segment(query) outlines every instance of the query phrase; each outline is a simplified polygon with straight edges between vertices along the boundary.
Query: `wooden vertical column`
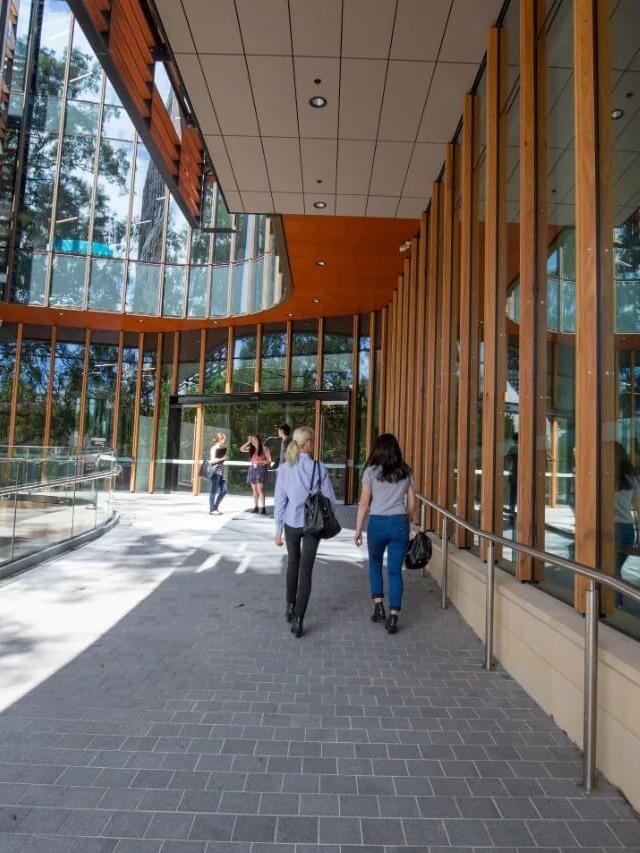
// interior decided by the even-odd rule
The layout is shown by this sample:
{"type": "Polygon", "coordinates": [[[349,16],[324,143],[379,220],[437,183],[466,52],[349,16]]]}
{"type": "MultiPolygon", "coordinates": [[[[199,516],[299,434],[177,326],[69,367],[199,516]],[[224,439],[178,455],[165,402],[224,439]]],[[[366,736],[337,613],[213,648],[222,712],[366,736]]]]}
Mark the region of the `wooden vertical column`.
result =
{"type": "MultiPolygon", "coordinates": [[[[433,182],[432,189],[429,226],[428,264],[427,268],[426,297],[427,326],[425,370],[426,374],[426,386],[424,416],[425,455],[424,460],[424,492],[427,497],[435,500],[435,476],[437,469],[435,454],[435,399],[437,330],[436,326],[437,314],[437,279],[439,246],[438,242],[440,182],[433,182]]],[[[432,511],[427,511],[427,526],[432,527],[435,521],[432,511]]]]}
{"type": "MultiPolygon", "coordinates": [[[[539,10],[537,0],[521,0],[520,9],[520,226],[522,238],[520,242],[520,315],[519,332],[524,345],[520,347],[519,370],[519,431],[517,505],[517,540],[531,546],[542,546],[544,539],[544,482],[546,463],[544,402],[546,391],[546,255],[547,247],[545,194],[546,168],[544,99],[539,96],[540,79],[538,63],[542,63],[544,53],[536,38],[539,10]]],[[[542,568],[526,555],[518,554],[516,574],[521,581],[539,580],[542,568]]]]}
{"type": "Polygon", "coordinates": [[[262,361],[263,339],[263,323],[257,323],[256,328],[256,361],[254,379],[254,392],[258,393],[261,391],[262,381],[262,361]]]}
{"type": "Polygon", "coordinates": [[[84,343],[85,347],[84,352],[83,373],[81,389],[80,408],[78,430],[78,449],[82,449],[84,441],[85,427],[87,392],[89,369],[90,341],[90,337],[91,333],[90,329],[86,329],[84,343]]]}
{"type": "Polygon", "coordinates": [[[389,307],[383,307],[380,313],[380,374],[378,386],[379,387],[378,416],[379,421],[377,426],[380,433],[386,432],[386,411],[387,389],[388,359],[389,350],[388,339],[388,323],[389,307]]]}
{"type": "MultiPolygon", "coordinates": [[[[607,4],[596,0],[573,0],[574,60],[576,229],[576,340],[575,364],[576,424],[575,459],[575,558],[578,563],[615,572],[615,547],[613,514],[615,483],[615,432],[610,425],[615,424],[614,335],[614,289],[612,279],[612,259],[610,250],[613,221],[612,213],[613,159],[610,123],[610,90],[607,4]]],[[[587,583],[583,578],[575,577],[574,604],[584,613],[587,583]]],[[[606,594],[603,598],[604,610],[613,609],[613,597],[606,594]]]]}
{"type": "MultiPolygon", "coordinates": [[[[178,391],[179,365],[180,333],[179,331],[174,331],[173,336],[173,354],[170,393],[172,395],[176,395],[178,391]]],[[[206,363],[205,365],[205,371],[206,369],[206,363]]]]}
{"type": "Polygon", "coordinates": [[[156,361],[154,383],[154,411],[152,425],[152,433],[150,447],[150,455],[148,485],[148,492],[153,492],[155,488],[156,458],[157,456],[158,436],[160,412],[160,402],[162,378],[163,366],[163,344],[164,336],[162,332],[157,333],[156,356],[156,361]]]}
{"type": "Polygon", "coordinates": [[[18,322],[16,334],[16,347],[15,358],[12,382],[11,405],[9,425],[8,440],[9,449],[13,447],[15,442],[16,421],[19,389],[19,384],[21,365],[21,356],[23,333],[23,324],[18,322]]]}
{"type": "MultiPolygon", "coordinates": [[[[458,514],[471,522],[471,503],[473,491],[470,487],[470,443],[471,407],[477,404],[471,397],[472,344],[476,339],[474,332],[476,317],[473,309],[474,299],[472,291],[472,243],[473,193],[473,141],[475,96],[468,94],[464,99],[461,177],[462,206],[460,244],[460,333],[457,442],[458,464],[457,497],[458,514]]],[[[468,547],[470,537],[463,528],[456,528],[456,543],[458,547],[468,547]]]]}
{"type": "Polygon", "coordinates": [[[114,400],[114,406],[112,420],[112,431],[111,442],[113,450],[117,450],[118,443],[119,429],[120,398],[121,394],[124,341],[125,333],[120,330],[118,337],[118,358],[117,363],[116,386],[114,400]]]}
{"type": "Polygon", "coordinates": [[[394,432],[395,378],[395,363],[397,348],[396,323],[397,299],[397,290],[393,295],[388,314],[388,324],[387,347],[389,355],[388,358],[388,365],[386,371],[386,408],[385,431],[390,432],[394,432]]]}
{"type": "Polygon", "coordinates": [[[442,191],[444,195],[443,210],[444,222],[442,252],[441,322],[439,333],[440,337],[440,395],[438,463],[437,502],[444,506],[448,506],[449,488],[449,478],[450,392],[452,357],[452,342],[453,266],[454,189],[454,147],[451,143],[446,146],[445,168],[442,191]]]}
{"type": "Polygon", "coordinates": [[[365,460],[371,452],[375,424],[374,413],[377,378],[376,352],[377,316],[375,311],[370,311],[369,318],[368,335],[369,341],[368,376],[366,410],[366,419],[365,460]]]}
{"type": "Polygon", "coordinates": [[[405,453],[407,459],[412,467],[415,467],[415,444],[417,436],[415,420],[416,398],[416,379],[418,368],[415,356],[416,348],[416,325],[417,291],[418,245],[418,238],[414,237],[411,243],[411,255],[409,267],[409,296],[406,329],[405,334],[408,339],[408,354],[406,370],[407,378],[407,389],[404,416],[407,424],[405,453]]]}
{"type": "Polygon", "coordinates": [[[45,408],[45,416],[43,442],[43,447],[48,447],[50,442],[51,420],[51,413],[54,383],[55,369],[55,354],[57,339],[57,326],[52,326],[51,333],[49,370],[45,408]]]}
{"type": "Polygon", "coordinates": [[[495,495],[499,397],[504,395],[504,389],[498,386],[498,311],[504,311],[504,301],[500,299],[498,291],[498,216],[499,102],[499,28],[490,28],[487,56],[486,116],[486,213],[484,251],[484,360],[482,450],[481,528],[492,532],[495,527],[495,495]]]}
{"type": "Polygon", "coordinates": [[[355,492],[355,468],[357,451],[358,435],[357,425],[358,417],[359,386],[360,382],[359,371],[359,352],[360,318],[356,313],[352,318],[352,360],[351,364],[352,376],[352,386],[349,413],[349,422],[348,433],[349,437],[348,454],[347,503],[353,503],[355,492]]]}
{"type": "Polygon", "coordinates": [[[320,391],[323,386],[324,354],[325,321],[324,317],[320,317],[318,321],[317,342],[316,387],[320,391]]]}
{"type": "MultiPolygon", "coordinates": [[[[196,496],[200,494],[201,485],[200,476],[200,465],[202,460],[204,441],[204,404],[198,404],[196,408],[196,415],[194,427],[194,462],[192,470],[192,493],[196,496]]],[[[201,329],[200,334],[199,362],[198,381],[198,394],[204,394],[205,380],[206,344],[206,329],[201,329]]]]}
{"type": "Polygon", "coordinates": [[[427,247],[428,213],[423,213],[421,217],[418,243],[416,281],[416,315],[415,354],[416,374],[414,387],[416,398],[414,410],[415,433],[413,467],[417,490],[423,491],[424,436],[423,432],[425,397],[426,305],[426,265],[427,247]]]}
{"type": "Polygon", "coordinates": [[[285,366],[284,391],[291,391],[291,378],[292,356],[292,323],[289,319],[286,324],[286,339],[285,366]]]}
{"type": "Polygon", "coordinates": [[[406,417],[407,370],[408,352],[408,342],[407,327],[408,307],[410,284],[409,280],[410,270],[410,261],[405,257],[403,264],[403,271],[400,295],[400,314],[398,326],[398,332],[400,344],[399,379],[399,393],[397,413],[397,438],[404,450],[406,443],[407,426],[406,417]]]}
{"type": "Polygon", "coordinates": [[[227,366],[225,388],[225,393],[231,393],[233,388],[233,373],[234,351],[234,346],[235,338],[234,329],[231,325],[228,329],[227,346],[227,366]]]}
{"type": "Polygon", "coordinates": [[[395,342],[395,354],[394,375],[393,394],[394,398],[393,409],[392,430],[395,435],[399,435],[400,425],[400,401],[401,379],[402,348],[401,344],[402,338],[401,332],[402,310],[403,276],[398,276],[398,285],[395,316],[395,326],[394,330],[395,342]]]}

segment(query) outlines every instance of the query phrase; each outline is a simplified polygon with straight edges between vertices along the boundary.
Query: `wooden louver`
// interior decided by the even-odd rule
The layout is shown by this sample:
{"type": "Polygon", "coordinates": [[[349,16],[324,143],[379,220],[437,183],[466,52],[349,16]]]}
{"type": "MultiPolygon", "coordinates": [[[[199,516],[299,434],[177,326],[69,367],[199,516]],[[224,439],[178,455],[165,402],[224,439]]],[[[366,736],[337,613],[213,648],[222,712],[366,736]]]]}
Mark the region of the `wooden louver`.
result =
{"type": "MultiPolygon", "coordinates": [[[[186,124],[183,119],[179,134],[154,82],[154,70],[157,57],[167,52],[154,24],[154,20],[146,5],[146,0],[69,0],[69,4],[91,45],[104,67],[110,81],[128,112],[140,136],[174,197],[191,225],[199,226],[202,201],[202,180],[205,146],[198,128],[186,124]]],[[[170,61],[166,61],[174,80],[179,79],[175,65],[170,61]]]]}

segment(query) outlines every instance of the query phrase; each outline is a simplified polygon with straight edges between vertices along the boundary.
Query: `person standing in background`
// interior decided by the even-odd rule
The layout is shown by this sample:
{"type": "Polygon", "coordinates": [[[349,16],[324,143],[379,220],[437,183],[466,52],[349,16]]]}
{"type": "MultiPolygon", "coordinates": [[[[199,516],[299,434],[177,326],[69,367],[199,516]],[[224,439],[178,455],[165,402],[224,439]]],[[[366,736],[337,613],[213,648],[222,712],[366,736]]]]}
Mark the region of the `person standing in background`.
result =
{"type": "Polygon", "coordinates": [[[226,437],[224,433],[220,432],[212,436],[212,442],[209,457],[210,477],[209,514],[218,514],[219,506],[226,493],[226,479],[224,473],[224,464],[226,461],[226,437]]]}
{"type": "Polygon", "coordinates": [[[286,423],[282,423],[278,428],[278,436],[281,442],[279,457],[276,467],[278,467],[284,463],[287,449],[291,442],[291,427],[286,423]]]}
{"type": "Polygon", "coordinates": [[[272,463],[270,452],[263,444],[262,439],[259,435],[250,435],[246,443],[239,450],[249,454],[250,462],[247,478],[247,483],[251,485],[254,503],[253,513],[266,515],[265,496],[265,486],[268,468],[272,463]]]}

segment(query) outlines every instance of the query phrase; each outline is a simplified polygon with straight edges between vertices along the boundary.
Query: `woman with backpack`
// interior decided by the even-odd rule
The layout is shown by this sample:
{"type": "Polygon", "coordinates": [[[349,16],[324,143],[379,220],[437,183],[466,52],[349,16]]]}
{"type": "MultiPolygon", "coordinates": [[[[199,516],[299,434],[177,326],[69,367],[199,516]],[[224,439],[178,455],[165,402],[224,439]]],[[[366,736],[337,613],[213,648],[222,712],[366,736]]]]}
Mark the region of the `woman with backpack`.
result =
{"type": "Polygon", "coordinates": [[[361,547],[363,540],[363,528],[366,515],[369,509],[367,540],[369,559],[369,578],[371,594],[374,601],[374,609],[371,619],[375,622],[384,622],[388,633],[396,634],[403,593],[402,568],[409,541],[410,531],[410,520],[415,513],[416,500],[413,474],[409,466],[404,462],[399,444],[394,435],[386,433],[379,436],[366,464],[362,480],[362,490],[359,504],[354,544],[361,547]],[[389,616],[384,611],[384,586],[382,569],[385,550],[387,551],[387,565],[389,589],[389,616]]]}
{"type": "Polygon", "coordinates": [[[279,548],[286,542],[288,558],[286,580],[286,620],[292,623],[291,631],[298,638],[303,637],[303,621],[311,593],[312,573],[320,538],[305,531],[305,503],[311,492],[320,491],[334,507],[337,499],[325,464],[313,461],[314,433],[310,427],[299,427],[294,430],[292,439],[287,448],[284,463],[277,468],[274,513],[276,526],[275,543],[279,548]]]}

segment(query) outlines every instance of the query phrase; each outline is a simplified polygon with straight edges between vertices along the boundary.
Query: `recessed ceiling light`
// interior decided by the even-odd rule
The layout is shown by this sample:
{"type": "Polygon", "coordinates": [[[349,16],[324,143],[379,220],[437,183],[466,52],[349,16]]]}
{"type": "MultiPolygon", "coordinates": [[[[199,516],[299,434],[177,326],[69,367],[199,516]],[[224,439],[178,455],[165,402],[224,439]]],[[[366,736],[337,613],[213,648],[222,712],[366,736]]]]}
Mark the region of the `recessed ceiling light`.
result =
{"type": "Polygon", "coordinates": [[[311,301],[314,304],[318,304],[320,301],[320,299],[318,298],[312,298],[311,301]]]}
{"type": "Polygon", "coordinates": [[[323,108],[327,105],[327,99],[322,96],[314,96],[308,100],[311,107],[318,109],[323,108]]]}
{"type": "Polygon", "coordinates": [[[317,85],[321,84],[322,80],[319,78],[315,78],[314,81],[315,84],[317,85]]]}
{"type": "Polygon", "coordinates": [[[322,259],[320,259],[316,261],[316,265],[320,267],[324,267],[327,265],[327,261],[322,259]]]}
{"type": "Polygon", "coordinates": [[[323,209],[327,206],[326,202],[322,201],[317,201],[313,203],[314,208],[319,209],[323,209]]]}
{"type": "Polygon", "coordinates": [[[316,179],[316,183],[318,184],[322,184],[322,179],[316,179]]]}
{"type": "Polygon", "coordinates": [[[621,119],[624,115],[624,110],[620,108],[616,108],[611,111],[611,117],[613,120],[617,120],[621,119]]]}
{"type": "Polygon", "coordinates": [[[291,318],[292,316],[293,318],[293,313],[288,313],[288,315],[287,316],[291,318]]]}

